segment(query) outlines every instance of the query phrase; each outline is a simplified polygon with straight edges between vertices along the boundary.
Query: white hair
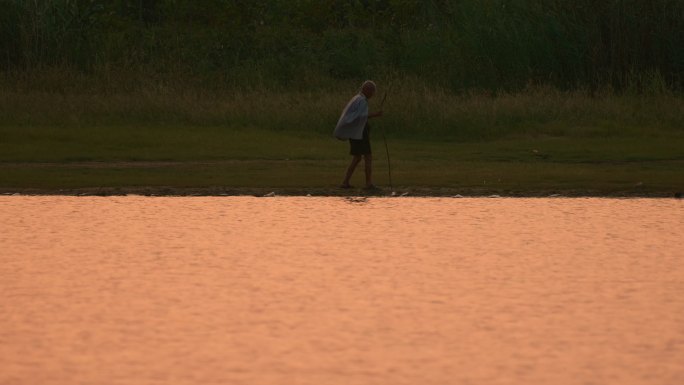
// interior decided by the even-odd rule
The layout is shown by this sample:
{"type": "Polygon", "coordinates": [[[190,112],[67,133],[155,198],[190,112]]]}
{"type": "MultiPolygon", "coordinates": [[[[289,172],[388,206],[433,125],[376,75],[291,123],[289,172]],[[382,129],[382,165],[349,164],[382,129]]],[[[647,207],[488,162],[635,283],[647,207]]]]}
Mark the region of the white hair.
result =
{"type": "Polygon", "coordinates": [[[361,87],[362,90],[368,87],[370,87],[374,90],[377,89],[375,82],[374,82],[370,80],[365,80],[367,81],[364,81],[361,87]]]}

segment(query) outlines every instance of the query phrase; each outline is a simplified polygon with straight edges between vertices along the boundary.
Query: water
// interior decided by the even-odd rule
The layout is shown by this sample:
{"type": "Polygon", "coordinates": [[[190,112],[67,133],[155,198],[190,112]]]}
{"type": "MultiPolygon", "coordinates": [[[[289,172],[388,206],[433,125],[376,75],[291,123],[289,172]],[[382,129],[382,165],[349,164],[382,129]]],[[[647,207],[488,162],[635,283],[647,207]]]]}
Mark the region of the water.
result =
{"type": "Polygon", "coordinates": [[[683,201],[661,199],[576,199],[290,198],[0,197],[0,384],[622,384],[684,384],[684,295],[683,201]]]}

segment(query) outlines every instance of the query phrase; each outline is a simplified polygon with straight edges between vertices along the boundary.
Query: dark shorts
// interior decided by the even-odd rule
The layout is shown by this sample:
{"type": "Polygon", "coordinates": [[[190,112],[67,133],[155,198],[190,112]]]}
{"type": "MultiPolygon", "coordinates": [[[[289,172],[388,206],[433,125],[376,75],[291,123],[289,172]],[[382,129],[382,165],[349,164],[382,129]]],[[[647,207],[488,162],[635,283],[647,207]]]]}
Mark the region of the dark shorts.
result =
{"type": "Polygon", "coordinates": [[[355,139],[349,139],[350,145],[350,155],[368,155],[372,153],[371,148],[369,136],[370,127],[367,123],[364,129],[363,134],[363,138],[359,140],[355,139]]]}

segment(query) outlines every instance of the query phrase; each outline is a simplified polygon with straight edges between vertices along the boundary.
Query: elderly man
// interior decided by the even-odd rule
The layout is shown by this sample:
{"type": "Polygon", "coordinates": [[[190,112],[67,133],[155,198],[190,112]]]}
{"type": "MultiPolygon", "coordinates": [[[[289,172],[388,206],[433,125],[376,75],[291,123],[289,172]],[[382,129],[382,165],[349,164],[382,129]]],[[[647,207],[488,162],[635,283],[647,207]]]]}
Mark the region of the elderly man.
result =
{"type": "Polygon", "coordinates": [[[343,188],[351,188],[350,179],[362,157],[364,160],[366,185],[366,189],[376,189],[372,182],[372,154],[369,136],[370,127],[367,119],[382,116],[382,111],[369,114],[368,107],[368,99],[372,98],[376,91],[376,85],[373,81],[367,80],[362,85],[361,92],[352,98],[345,107],[334,131],[334,136],[341,140],[349,139],[350,145],[350,155],[352,155],[352,160],[346,172],[345,178],[340,187],[343,188]]]}

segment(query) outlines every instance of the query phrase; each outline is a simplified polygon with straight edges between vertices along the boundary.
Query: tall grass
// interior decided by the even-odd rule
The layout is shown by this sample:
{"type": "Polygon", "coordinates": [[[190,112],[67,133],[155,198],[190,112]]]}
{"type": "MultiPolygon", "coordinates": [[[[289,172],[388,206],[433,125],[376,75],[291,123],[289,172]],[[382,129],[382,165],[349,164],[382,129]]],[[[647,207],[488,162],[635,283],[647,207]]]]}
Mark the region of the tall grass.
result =
{"type": "MultiPolygon", "coordinates": [[[[296,135],[330,135],[343,106],[357,92],[359,83],[354,81],[329,82],[325,87],[292,89],[210,87],[188,81],[172,82],[125,74],[124,79],[139,79],[137,84],[129,84],[105,78],[92,82],[92,77],[67,71],[49,71],[27,78],[6,77],[0,83],[0,127],[44,126],[49,127],[81,127],[95,132],[98,126],[218,126],[231,130],[256,129],[291,132],[296,135]]],[[[514,92],[473,91],[466,93],[456,93],[413,77],[396,77],[379,80],[378,98],[371,100],[371,110],[378,108],[378,103],[389,84],[393,84],[384,107],[385,116],[371,123],[392,137],[432,140],[478,141],[505,138],[553,136],[564,137],[636,137],[684,134],[684,99],[666,90],[654,91],[647,95],[640,93],[616,93],[609,89],[591,92],[587,90],[563,91],[550,87],[537,86],[514,92]]]]}
{"type": "Polygon", "coordinates": [[[450,90],[463,91],[474,89],[517,91],[534,84],[569,90],[586,89],[592,92],[608,87],[621,91],[648,91],[655,84],[680,92],[684,85],[684,0],[617,0],[597,2],[588,0],[450,0],[318,1],[258,0],[245,2],[212,0],[112,0],[0,0],[0,69],[14,73],[63,66],[88,73],[117,70],[156,76],[201,78],[209,87],[218,79],[244,88],[260,84],[289,89],[319,79],[349,80],[398,73],[450,90]]]}

